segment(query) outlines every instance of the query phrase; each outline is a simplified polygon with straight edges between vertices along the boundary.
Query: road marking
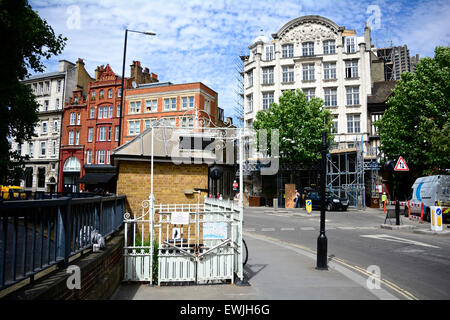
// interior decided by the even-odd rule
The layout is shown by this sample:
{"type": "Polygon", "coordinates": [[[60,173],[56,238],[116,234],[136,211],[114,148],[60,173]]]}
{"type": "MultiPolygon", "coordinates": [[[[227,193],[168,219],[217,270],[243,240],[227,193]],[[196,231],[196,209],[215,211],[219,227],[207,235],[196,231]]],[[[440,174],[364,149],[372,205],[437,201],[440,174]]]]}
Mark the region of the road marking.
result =
{"type": "Polygon", "coordinates": [[[419,246],[435,248],[439,248],[439,247],[420,242],[402,238],[390,236],[391,235],[382,234],[378,234],[380,235],[361,235],[361,237],[376,239],[389,241],[401,243],[410,244],[419,246]]]}
{"type": "Polygon", "coordinates": [[[254,228],[244,228],[244,232],[245,231],[253,232],[257,230],[254,228]]]}
{"type": "Polygon", "coordinates": [[[301,230],[309,231],[313,231],[316,229],[312,227],[302,227],[301,230]]]}
{"type": "Polygon", "coordinates": [[[295,228],[282,228],[279,230],[284,231],[295,231],[295,228]]]}
{"type": "Polygon", "coordinates": [[[353,227],[338,227],[338,229],[345,230],[354,230],[357,228],[353,227]]]}
{"type": "Polygon", "coordinates": [[[266,231],[275,231],[275,228],[262,228],[261,231],[265,232],[266,231]]]}

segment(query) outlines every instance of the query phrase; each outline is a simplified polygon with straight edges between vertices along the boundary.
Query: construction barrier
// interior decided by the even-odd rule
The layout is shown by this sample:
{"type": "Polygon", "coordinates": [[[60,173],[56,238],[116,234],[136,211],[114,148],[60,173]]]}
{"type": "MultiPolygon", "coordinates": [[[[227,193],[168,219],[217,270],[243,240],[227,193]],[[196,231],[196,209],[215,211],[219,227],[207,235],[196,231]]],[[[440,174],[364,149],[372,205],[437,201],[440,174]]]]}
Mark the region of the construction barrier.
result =
{"type": "MultiPolygon", "coordinates": [[[[424,210],[424,206],[423,203],[411,203],[408,199],[407,203],[406,201],[399,201],[399,206],[407,206],[408,210],[408,217],[413,220],[423,221],[424,210]],[[411,208],[419,208],[420,206],[420,217],[413,215],[411,215],[411,208]]],[[[396,201],[386,201],[384,205],[384,213],[386,213],[387,208],[387,204],[388,205],[396,206],[396,201]]]]}

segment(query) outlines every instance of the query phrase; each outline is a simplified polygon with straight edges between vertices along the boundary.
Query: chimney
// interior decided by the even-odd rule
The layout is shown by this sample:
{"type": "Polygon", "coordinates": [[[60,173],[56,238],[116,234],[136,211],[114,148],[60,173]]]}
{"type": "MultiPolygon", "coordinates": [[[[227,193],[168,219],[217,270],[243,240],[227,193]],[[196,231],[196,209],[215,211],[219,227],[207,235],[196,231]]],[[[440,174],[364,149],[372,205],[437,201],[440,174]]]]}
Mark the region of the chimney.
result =
{"type": "Polygon", "coordinates": [[[130,78],[134,78],[132,79],[138,84],[142,83],[142,68],[140,62],[141,61],[133,61],[132,65],[130,65],[130,78]]]}
{"type": "Polygon", "coordinates": [[[103,71],[104,71],[104,65],[100,65],[102,66],[98,66],[95,71],[95,80],[99,80],[98,79],[103,71]]]}
{"type": "Polygon", "coordinates": [[[371,48],[371,30],[367,21],[364,30],[364,41],[366,45],[366,48],[371,48]]]}
{"type": "Polygon", "coordinates": [[[150,80],[151,78],[150,82],[158,82],[159,80],[158,81],[158,76],[156,74],[152,73],[150,75],[150,80]]]}
{"type": "Polygon", "coordinates": [[[66,60],[59,60],[59,72],[63,72],[66,71],[69,67],[74,66],[74,64],[66,60]]]}

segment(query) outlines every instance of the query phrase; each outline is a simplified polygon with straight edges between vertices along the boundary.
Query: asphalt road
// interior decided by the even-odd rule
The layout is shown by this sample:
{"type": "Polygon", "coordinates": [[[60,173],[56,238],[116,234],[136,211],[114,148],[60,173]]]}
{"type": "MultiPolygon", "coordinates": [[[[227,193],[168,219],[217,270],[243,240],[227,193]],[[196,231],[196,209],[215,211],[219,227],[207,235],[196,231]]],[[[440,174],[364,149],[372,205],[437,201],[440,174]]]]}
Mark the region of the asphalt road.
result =
{"type": "MultiPolygon", "coordinates": [[[[346,212],[326,212],[326,234],[328,241],[328,256],[336,259],[342,260],[349,265],[366,270],[370,266],[378,266],[381,273],[381,278],[399,287],[400,291],[405,289],[413,298],[424,299],[450,299],[450,277],[447,273],[450,269],[450,235],[437,235],[417,234],[409,230],[390,230],[379,228],[384,221],[383,212],[350,210],[346,212]]],[[[314,210],[309,216],[304,209],[298,209],[294,212],[276,213],[270,212],[271,208],[246,208],[244,212],[244,232],[260,234],[286,242],[317,250],[317,238],[319,234],[320,212],[314,210]]]]}

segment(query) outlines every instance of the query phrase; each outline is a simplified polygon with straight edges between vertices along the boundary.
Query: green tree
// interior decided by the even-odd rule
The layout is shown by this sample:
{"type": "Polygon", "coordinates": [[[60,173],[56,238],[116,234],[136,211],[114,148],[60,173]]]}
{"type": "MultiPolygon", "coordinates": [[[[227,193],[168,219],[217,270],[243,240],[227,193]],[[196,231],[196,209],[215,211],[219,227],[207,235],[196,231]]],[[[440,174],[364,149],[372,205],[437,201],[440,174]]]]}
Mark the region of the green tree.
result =
{"type": "Polygon", "coordinates": [[[407,72],[402,74],[402,78],[398,82],[387,102],[388,108],[382,118],[375,123],[379,133],[381,142],[381,150],[386,154],[387,158],[395,160],[400,155],[405,159],[415,177],[431,174],[443,173],[450,168],[449,152],[450,148],[450,126],[448,117],[449,113],[450,91],[450,47],[435,47],[435,58],[424,57],[417,66],[416,73],[407,72]]]}
{"type": "MultiPolygon", "coordinates": [[[[279,99],[279,104],[273,103],[270,109],[258,112],[253,127],[257,130],[263,129],[267,130],[267,141],[271,140],[270,133],[272,129],[279,129],[279,142],[280,164],[293,168],[300,166],[307,168],[317,164],[321,158],[322,132],[327,130],[328,146],[333,141],[333,137],[331,133],[332,121],[329,110],[323,108],[323,100],[316,98],[311,99],[307,101],[305,95],[300,89],[294,91],[286,90],[279,99]]],[[[291,170],[291,183],[293,183],[294,170],[291,170]]]]}
{"type": "Polygon", "coordinates": [[[0,0],[0,33],[2,37],[0,55],[0,178],[0,184],[5,183],[8,175],[13,172],[14,177],[20,175],[18,169],[23,166],[25,158],[16,153],[11,151],[11,142],[14,140],[20,144],[34,137],[34,127],[38,120],[37,113],[38,105],[30,88],[19,81],[30,75],[29,71],[44,72],[43,58],[48,59],[53,55],[57,55],[61,53],[67,39],[60,35],[56,36],[53,30],[31,7],[26,0],[0,0]]]}

